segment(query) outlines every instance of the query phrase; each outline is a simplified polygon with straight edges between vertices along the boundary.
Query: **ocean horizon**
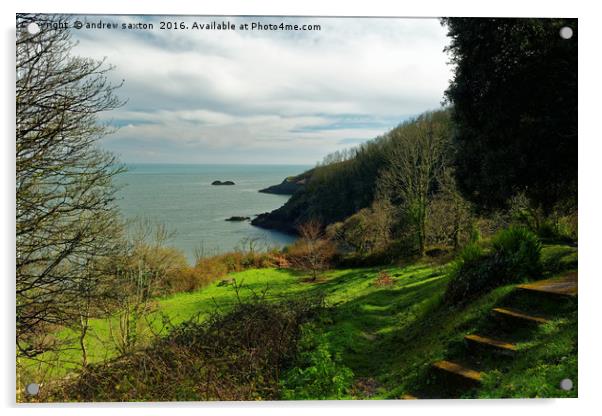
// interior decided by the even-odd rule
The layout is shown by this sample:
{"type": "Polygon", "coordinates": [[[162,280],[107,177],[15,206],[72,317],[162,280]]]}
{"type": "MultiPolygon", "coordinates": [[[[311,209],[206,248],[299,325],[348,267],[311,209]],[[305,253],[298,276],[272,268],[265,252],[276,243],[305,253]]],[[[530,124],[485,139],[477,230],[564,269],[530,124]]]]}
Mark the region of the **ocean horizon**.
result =
{"type": "Polygon", "coordinates": [[[127,220],[142,218],[157,224],[162,224],[174,235],[166,244],[183,251],[192,265],[198,252],[206,256],[218,254],[238,249],[249,239],[256,239],[258,248],[279,247],[295,241],[294,236],[271,230],[262,229],[251,225],[249,221],[225,221],[232,216],[254,217],[259,214],[273,210],[283,205],[291,196],[259,193],[260,189],[282,182],[286,177],[299,174],[313,166],[309,165],[247,164],[136,163],[125,163],[127,171],[115,177],[115,184],[120,188],[117,194],[117,202],[123,216],[127,220]],[[233,186],[216,186],[211,184],[215,180],[235,182],[233,186]]]}

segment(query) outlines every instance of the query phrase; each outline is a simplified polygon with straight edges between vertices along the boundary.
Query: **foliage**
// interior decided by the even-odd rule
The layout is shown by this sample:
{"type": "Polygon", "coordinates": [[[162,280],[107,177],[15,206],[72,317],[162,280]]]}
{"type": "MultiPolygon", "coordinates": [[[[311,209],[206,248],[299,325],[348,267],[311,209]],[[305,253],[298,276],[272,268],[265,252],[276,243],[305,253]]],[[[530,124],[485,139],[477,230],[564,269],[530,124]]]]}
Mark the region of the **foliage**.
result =
{"type": "Polygon", "coordinates": [[[304,188],[298,191],[281,207],[269,213],[263,214],[254,220],[253,224],[269,228],[274,228],[297,234],[297,226],[314,218],[326,226],[342,221],[364,208],[370,207],[377,197],[377,180],[382,171],[388,167],[391,161],[390,155],[397,142],[402,141],[401,137],[411,130],[416,128],[412,124],[424,122],[431,119],[440,120],[448,118],[447,109],[427,114],[402,124],[383,135],[344,152],[328,156],[324,162],[315,167],[304,188]]]}
{"type": "Polygon", "coordinates": [[[455,67],[455,74],[445,95],[453,106],[453,115],[456,131],[456,159],[458,184],[465,196],[479,207],[485,209],[505,208],[507,200],[518,192],[525,192],[529,199],[548,212],[557,201],[567,198],[575,200],[577,191],[577,63],[578,27],[577,19],[507,18],[444,18],[441,22],[446,25],[451,42],[447,50],[455,67]],[[574,36],[567,40],[559,36],[559,30],[565,26],[572,27],[574,36]]]}
{"type": "Polygon", "coordinates": [[[541,244],[539,238],[533,233],[525,228],[514,226],[500,232],[492,239],[493,254],[497,257],[504,263],[506,268],[507,278],[515,281],[519,281],[530,277],[534,277],[541,273],[541,244]]]}
{"type": "Polygon", "coordinates": [[[530,201],[524,193],[520,193],[511,198],[509,205],[509,214],[513,222],[524,226],[536,233],[543,239],[562,241],[577,241],[577,207],[570,200],[566,199],[554,205],[547,215],[541,207],[536,207],[532,201],[530,201]]]}
{"type": "Polygon", "coordinates": [[[408,254],[424,255],[427,242],[459,244],[465,236],[469,213],[468,205],[456,191],[452,173],[453,169],[452,127],[449,110],[440,110],[422,114],[401,124],[384,135],[343,153],[333,154],[313,170],[305,187],[294,194],[281,208],[259,216],[253,224],[298,233],[297,226],[313,219],[322,223],[327,229],[327,233],[338,245],[343,254],[360,262],[364,258],[390,259],[390,246],[394,242],[408,254]],[[445,216],[448,210],[454,213],[453,217],[445,216]],[[430,222],[431,213],[434,221],[430,222]]]}
{"type": "Polygon", "coordinates": [[[287,400],[341,399],[351,386],[353,378],[353,373],[349,368],[342,364],[340,355],[331,352],[331,348],[324,335],[318,333],[314,325],[306,324],[302,328],[302,335],[298,349],[298,354],[295,360],[295,367],[286,371],[280,383],[282,389],[281,398],[287,400]]]}
{"type": "Polygon", "coordinates": [[[113,279],[111,280],[113,284],[111,296],[101,302],[107,314],[116,318],[116,322],[109,320],[109,329],[112,339],[118,351],[124,354],[131,352],[152,335],[148,329],[148,318],[155,310],[154,297],[163,293],[162,288],[173,274],[186,266],[186,260],[182,253],[164,246],[171,235],[163,224],[153,224],[150,220],[139,219],[132,222],[128,228],[129,233],[120,253],[113,258],[110,263],[113,279]]]}
{"type": "Polygon", "coordinates": [[[117,86],[109,84],[108,77],[111,67],[100,61],[72,56],[74,44],[67,30],[42,30],[30,35],[25,28],[32,21],[50,27],[61,18],[47,15],[17,14],[16,63],[16,335],[18,356],[39,355],[52,346],[45,343],[46,336],[57,325],[81,326],[85,336],[86,321],[101,312],[92,305],[108,296],[106,290],[112,286],[105,281],[106,263],[119,249],[121,227],[115,202],[116,189],[112,182],[113,177],[123,171],[115,156],[99,149],[97,143],[112,130],[97,120],[99,114],[116,108],[124,103],[114,95],[117,86]]]}
{"type": "Polygon", "coordinates": [[[167,268],[162,275],[159,286],[155,295],[164,295],[182,292],[192,292],[205,287],[231,273],[250,269],[276,267],[281,268],[291,267],[285,254],[280,250],[259,246],[260,240],[253,238],[243,240],[234,251],[208,256],[201,250],[197,251],[196,261],[192,267],[188,265],[183,253],[169,247],[164,247],[159,250],[172,254],[167,257],[168,262],[172,261],[172,267],[167,268]]]}
{"type": "Polygon", "coordinates": [[[363,208],[343,221],[331,225],[327,228],[326,233],[328,237],[337,243],[338,248],[344,252],[352,252],[360,256],[365,256],[385,250],[391,241],[391,236],[394,218],[394,209],[390,202],[385,199],[383,200],[375,200],[369,208],[363,208]]]}
{"type": "Polygon", "coordinates": [[[272,267],[287,267],[288,263],[284,255],[277,251],[261,252],[257,251],[251,252],[247,252],[240,250],[212,256],[199,258],[193,267],[186,267],[177,271],[174,275],[170,277],[167,283],[168,289],[165,293],[192,292],[205,287],[230,273],[243,271],[248,269],[272,267]]]}
{"type": "Polygon", "coordinates": [[[457,257],[452,267],[451,278],[445,294],[446,302],[459,304],[467,302],[474,297],[503,284],[521,281],[538,276],[541,272],[541,243],[535,234],[525,228],[519,227],[511,227],[501,231],[493,238],[491,251],[486,251],[477,243],[468,244],[457,257]]]}
{"type": "Polygon", "coordinates": [[[477,239],[478,230],[475,226],[470,204],[463,198],[457,189],[452,167],[443,170],[438,181],[438,191],[429,198],[426,214],[425,233],[426,243],[430,245],[440,245],[454,248],[456,250],[472,240],[477,239]]]}
{"type": "MultiPolygon", "coordinates": [[[[343,398],[397,399],[406,392],[417,392],[433,383],[428,371],[432,362],[446,356],[455,345],[464,346],[463,338],[466,333],[481,333],[482,320],[489,316],[491,308],[506,300],[514,285],[499,287],[459,308],[441,302],[448,280],[448,268],[419,263],[384,270],[395,279],[395,285],[384,288],[373,285],[379,274],[379,269],[361,268],[328,271],[318,285],[308,285],[300,281],[293,271],[272,269],[249,270],[228,276],[234,281],[243,283],[248,290],[239,290],[238,297],[243,300],[270,287],[265,300],[277,301],[285,297],[298,299],[321,292],[326,294],[325,300],[330,307],[320,312],[318,318],[309,318],[316,326],[316,332],[327,337],[330,352],[340,352],[341,364],[351,369],[355,375],[354,386],[343,398]],[[372,386],[368,391],[362,388],[363,383],[372,386]]],[[[576,377],[576,314],[567,313],[556,304],[546,316],[554,317],[553,332],[546,329],[529,344],[529,348],[521,351],[521,359],[514,364],[505,365],[503,377],[471,393],[465,397],[533,397],[576,396],[576,389],[566,393],[556,389],[558,373],[576,377]]],[[[220,286],[215,282],[202,290],[192,293],[181,293],[156,300],[159,308],[176,325],[199,313],[202,320],[210,317],[217,304],[224,314],[239,304],[234,285],[220,286]]],[[[185,383],[186,371],[197,377],[188,356],[178,356],[161,382],[163,388],[146,393],[145,400],[160,399],[172,395],[172,400],[198,399],[192,383],[185,383]]],[[[577,248],[564,245],[545,245],[541,252],[545,264],[562,264],[562,270],[576,269],[577,248]]],[[[106,319],[93,319],[91,323],[90,352],[93,359],[100,364],[107,354],[106,319]]],[[[33,373],[37,363],[20,360],[22,380],[43,380],[42,389],[44,394],[59,382],[33,373]]],[[[71,349],[61,353],[54,378],[74,369],[69,366],[71,349]]],[[[119,383],[121,391],[110,394],[133,397],[134,393],[125,383],[119,383]]],[[[61,400],[77,400],[66,390],[61,391],[61,400]]],[[[294,358],[282,368],[280,377],[294,362],[294,358]]],[[[140,378],[143,373],[137,366],[133,378],[140,378]]],[[[529,303],[515,307],[528,311],[529,303]]],[[[162,361],[151,361],[148,366],[160,365],[162,361]]],[[[440,385],[445,393],[450,385],[440,385]]]]}
{"type": "Polygon", "coordinates": [[[387,167],[382,169],[378,177],[377,186],[380,194],[388,198],[394,204],[399,207],[412,226],[417,240],[418,253],[421,257],[425,254],[426,240],[426,227],[428,215],[429,199],[442,176],[450,154],[451,132],[448,112],[441,111],[424,114],[417,118],[403,124],[391,133],[391,147],[388,152],[387,159],[387,167]]]}
{"type": "Polygon", "coordinates": [[[325,237],[320,224],[313,220],[303,224],[299,227],[300,239],[295,242],[288,250],[287,256],[293,268],[310,273],[312,281],[316,281],[318,275],[327,269],[331,263],[335,253],[335,248],[333,243],[325,237]]]}
{"type": "Polygon", "coordinates": [[[230,313],[214,313],[206,321],[189,320],[173,328],[167,337],[158,339],[146,349],[123,355],[105,364],[91,366],[84,372],[74,379],[58,384],[45,393],[44,399],[50,401],[77,400],[82,401],[137,401],[144,400],[163,401],[186,400],[266,400],[278,398],[280,370],[295,356],[301,325],[321,310],[324,301],[319,297],[282,301],[278,303],[266,302],[261,296],[245,301],[240,301],[230,313]]]}

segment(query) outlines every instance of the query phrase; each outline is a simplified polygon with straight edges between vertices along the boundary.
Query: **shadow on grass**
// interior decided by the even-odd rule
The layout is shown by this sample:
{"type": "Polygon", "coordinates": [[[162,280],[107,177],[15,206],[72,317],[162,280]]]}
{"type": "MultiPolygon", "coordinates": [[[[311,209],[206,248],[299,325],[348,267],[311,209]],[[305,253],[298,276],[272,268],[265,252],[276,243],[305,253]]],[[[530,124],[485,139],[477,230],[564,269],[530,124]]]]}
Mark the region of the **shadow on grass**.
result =
{"type": "MultiPolygon", "coordinates": [[[[444,290],[446,279],[427,276],[419,280],[410,280],[411,286],[374,289],[370,292],[336,304],[330,316],[332,321],[325,328],[333,347],[341,352],[345,364],[352,369],[357,377],[378,377],[395,361],[400,349],[398,330],[431,307],[433,297],[444,290]]],[[[346,274],[340,279],[349,279],[346,274]]],[[[352,275],[352,279],[359,278],[352,275]]]]}
{"type": "Polygon", "coordinates": [[[578,265],[578,253],[577,248],[565,245],[561,246],[545,246],[542,250],[542,265],[547,275],[555,274],[561,272],[569,270],[577,269],[578,265]]]}
{"type": "Polygon", "coordinates": [[[397,395],[410,392],[423,398],[527,397],[573,397],[576,393],[561,392],[558,388],[560,372],[576,377],[576,345],[577,301],[573,298],[551,297],[514,289],[511,284],[497,289],[463,308],[453,308],[440,304],[412,326],[402,331],[407,358],[398,364],[405,368],[398,376],[399,389],[391,388],[397,395]],[[430,365],[439,359],[447,359],[483,373],[483,385],[471,383],[457,376],[440,372],[430,365]],[[516,343],[519,350],[512,354],[502,354],[499,350],[477,347],[463,339],[469,332],[516,343]],[[526,322],[496,318],[490,313],[491,307],[506,306],[549,319],[549,324],[531,325],[526,322]]]}

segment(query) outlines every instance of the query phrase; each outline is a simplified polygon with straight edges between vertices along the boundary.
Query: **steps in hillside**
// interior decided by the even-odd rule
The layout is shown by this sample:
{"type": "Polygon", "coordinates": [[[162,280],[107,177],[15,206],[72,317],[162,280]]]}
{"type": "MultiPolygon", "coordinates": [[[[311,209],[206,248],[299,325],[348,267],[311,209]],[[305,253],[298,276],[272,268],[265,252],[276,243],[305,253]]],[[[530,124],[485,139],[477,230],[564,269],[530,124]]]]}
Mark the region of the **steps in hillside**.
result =
{"type": "Polygon", "coordinates": [[[516,345],[512,343],[491,338],[483,336],[476,334],[465,335],[465,340],[480,346],[488,347],[496,349],[509,354],[514,353],[517,351],[516,345]]]}
{"type": "Polygon", "coordinates": [[[516,310],[508,308],[494,308],[492,311],[497,315],[505,318],[509,318],[517,320],[534,324],[544,324],[548,322],[548,320],[542,317],[535,316],[529,315],[523,312],[516,310]]]}
{"type": "Polygon", "coordinates": [[[578,284],[577,273],[574,273],[558,278],[542,280],[526,284],[517,285],[517,288],[521,290],[556,296],[566,296],[573,297],[577,296],[578,288],[578,284]]]}
{"type": "Polygon", "coordinates": [[[482,373],[478,371],[465,367],[457,363],[445,360],[441,360],[432,364],[433,367],[441,371],[449,373],[458,376],[462,377],[468,381],[480,383],[481,381],[482,373]]]}
{"type": "MultiPolygon", "coordinates": [[[[468,383],[457,383],[447,379],[442,387],[443,397],[462,397],[467,388],[475,387],[475,383],[480,384],[485,373],[466,367],[478,364],[483,352],[492,353],[502,353],[513,359],[519,350],[515,343],[477,334],[469,334],[464,337],[467,347],[474,347],[483,348],[483,350],[469,349],[468,356],[462,359],[463,364],[447,360],[443,360],[433,363],[431,367],[443,373],[461,379],[468,383]]],[[[572,273],[559,278],[547,279],[516,286],[518,290],[528,293],[537,294],[561,300],[563,298],[570,297],[577,298],[577,273],[572,273]]],[[[497,323],[506,329],[510,322],[513,330],[521,324],[531,324],[538,325],[550,322],[545,316],[531,315],[532,313],[506,307],[497,307],[492,310],[493,315],[504,320],[497,323]]],[[[545,299],[530,295],[528,300],[530,304],[536,305],[545,299]]],[[[408,394],[401,397],[409,401],[417,398],[408,394]]],[[[431,397],[427,387],[427,393],[424,397],[431,397]]],[[[435,386],[436,396],[440,395],[435,386]]]]}

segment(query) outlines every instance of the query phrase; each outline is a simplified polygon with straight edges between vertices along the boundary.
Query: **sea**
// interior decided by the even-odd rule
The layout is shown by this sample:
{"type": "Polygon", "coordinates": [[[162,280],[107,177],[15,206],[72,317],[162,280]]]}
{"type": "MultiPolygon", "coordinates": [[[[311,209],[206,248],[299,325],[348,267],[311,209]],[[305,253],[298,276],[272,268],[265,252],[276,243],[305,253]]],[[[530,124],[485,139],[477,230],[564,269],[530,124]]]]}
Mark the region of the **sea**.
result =
{"type": "Polygon", "coordinates": [[[249,221],[231,222],[225,219],[234,216],[253,217],[261,213],[273,210],[283,205],[290,196],[259,193],[260,189],[282,182],[286,177],[299,174],[312,167],[300,165],[228,165],[174,164],[126,164],[127,171],[115,177],[115,183],[119,188],[117,199],[122,215],[129,220],[143,219],[156,224],[163,224],[172,235],[166,245],[174,247],[184,252],[192,265],[197,256],[208,256],[239,249],[253,241],[256,249],[281,247],[294,241],[296,237],[276,231],[262,229],[251,225],[249,221]],[[216,186],[210,184],[215,180],[235,182],[230,186],[216,186]]]}

